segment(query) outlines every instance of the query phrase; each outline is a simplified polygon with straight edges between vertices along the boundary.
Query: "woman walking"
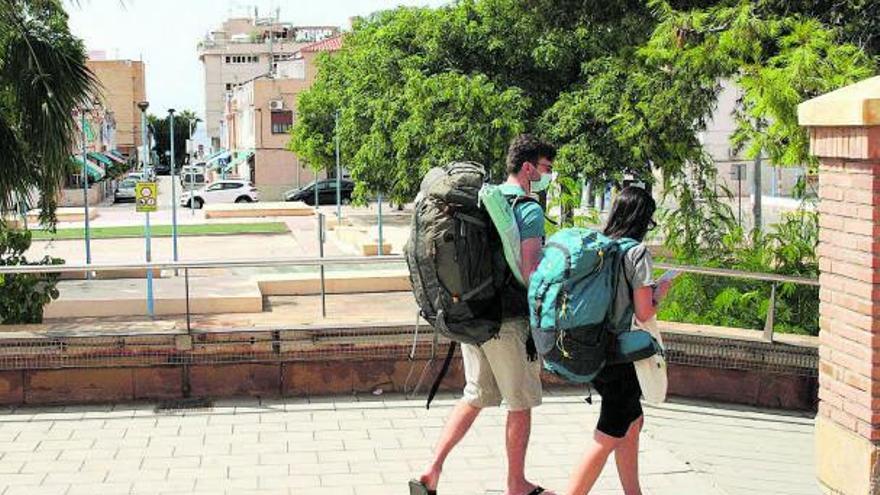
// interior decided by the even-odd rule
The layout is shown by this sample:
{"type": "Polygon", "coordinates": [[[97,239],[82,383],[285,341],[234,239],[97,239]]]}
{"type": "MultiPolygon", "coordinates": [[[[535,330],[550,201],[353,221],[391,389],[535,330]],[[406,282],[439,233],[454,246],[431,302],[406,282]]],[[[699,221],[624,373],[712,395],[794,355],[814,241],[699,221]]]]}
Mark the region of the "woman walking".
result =
{"type": "MultiPolygon", "coordinates": [[[[644,421],[640,401],[641,392],[633,363],[607,365],[592,383],[602,398],[600,414],[597,426],[586,452],[571,477],[566,494],[571,495],[585,495],[593,487],[612,451],[620,480],[625,495],[641,495],[638,471],[639,436],[644,421]]],[[[622,268],[618,272],[617,291],[612,318],[615,329],[631,330],[633,317],[640,322],[646,322],[655,317],[657,306],[669,289],[669,281],[654,284],[652,258],[643,241],[648,231],[656,227],[653,218],[657,204],[648,192],[638,187],[626,187],[621,193],[612,206],[604,234],[613,239],[627,238],[639,241],[638,245],[628,250],[622,258],[622,268]]]]}

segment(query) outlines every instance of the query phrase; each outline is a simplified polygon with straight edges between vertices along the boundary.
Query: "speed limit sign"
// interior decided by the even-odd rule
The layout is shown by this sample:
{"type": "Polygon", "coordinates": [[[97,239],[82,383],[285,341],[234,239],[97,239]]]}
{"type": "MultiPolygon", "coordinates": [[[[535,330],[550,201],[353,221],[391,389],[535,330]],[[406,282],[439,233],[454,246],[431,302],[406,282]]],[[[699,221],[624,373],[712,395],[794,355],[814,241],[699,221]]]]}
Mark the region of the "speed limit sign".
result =
{"type": "Polygon", "coordinates": [[[156,182],[138,182],[135,189],[136,195],[136,212],[143,213],[157,212],[157,201],[158,197],[157,184],[156,182]]]}

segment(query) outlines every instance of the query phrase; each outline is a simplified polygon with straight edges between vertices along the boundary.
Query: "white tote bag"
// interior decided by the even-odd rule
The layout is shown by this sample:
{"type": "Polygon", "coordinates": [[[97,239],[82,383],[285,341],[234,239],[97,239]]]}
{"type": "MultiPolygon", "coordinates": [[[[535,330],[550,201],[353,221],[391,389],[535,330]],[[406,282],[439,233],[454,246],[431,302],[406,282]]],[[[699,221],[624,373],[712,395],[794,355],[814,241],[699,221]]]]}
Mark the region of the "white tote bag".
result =
{"type": "Polygon", "coordinates": [[[660,346],[662,351],[650,357],[633,362],[644,400],[648,403],[656,405],[665,402],[668,388],[667,365],[665,355],[665,348],[660,332],[657,327],[656,317],[644,322],[635,322],[637,327],[650,333],[660,346]]]}

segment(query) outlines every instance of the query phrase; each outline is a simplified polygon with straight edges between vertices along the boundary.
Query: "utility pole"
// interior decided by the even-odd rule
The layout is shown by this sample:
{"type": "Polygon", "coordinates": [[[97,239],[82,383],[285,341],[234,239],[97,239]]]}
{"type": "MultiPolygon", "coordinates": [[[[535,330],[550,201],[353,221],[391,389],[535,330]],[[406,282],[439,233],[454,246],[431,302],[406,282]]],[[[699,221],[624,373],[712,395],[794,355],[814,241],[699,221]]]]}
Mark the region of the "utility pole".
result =
{"type": "Polygon", "coordinates": [[[339,126],[339,111],[337,110],[335,114],[335,125],[334,129],[335,139],[336,174],[336,184],[337,222],[337,226],[341,224],[341,168],[340,159],[339,126]]]}
{"type": "MultiPolygon", "coordinates": [[[[150,168],[149,164],[150,154],[148,146],[146,112],[150,104],[146,101],[138,102],[138,107],[142,113],[143,145],[145,149],[143,169],[148,178],[150,174],[150,168]]],[[[148,314],[151,318],[155,316],[154,308],[153,285],[153,271],[148,266],[146,275],[147,283],[147,308],[148,314]]],[[[151,263],[151,237],[150,214],[148,211],[145,215],[145,256],[147,264],[151,263]]],[[[143,181],[151,181],[145,177],[143,181]]]]}
{"type": "MultiPolygon", "coordinates": [[[[84,210],[84,219],[85,223],[84,228],[86,263],[87,265],[91,264],[90,237],[89,200],[88,194],[89,188],[89,181],[87,165],[86,123],[86,107],[81,108],[81,120],[82,160],[82,174],[83,188],[84,210]]],[[[87,279],[91,279],[91,271],[86,272],[87,279]]]]}
{"type": "MultiPolygon", "coordinates": [[[[194,203],[192,200],[193,196],[193,192],[196,168],[191,166],[189,170],[190,170],[189,179],[190,177],[189,186],[189,191],[190,205],[191,215],[194,215],[195,211],[194,207],[194,203]]],[[[189,126],[189,141],[193,143],[192,138],[197,121],[192,121],[189,126]]],[[[193,163],[194,159],[189,162],[193,163]]],[[[192,147],[195,147],[194,142],[192,147]]]]}
{"type": "Polygon", "coordinates": [[[762,150],[760,150],[754,162],[753,171],[753,226],[753,230],[762,231],[762,161],[761,154],[762,150]]]}
{"type": "Polygon", "coordinates": [[[177,218],[176,209],[177,209],[176,186],[176,174],[174,132],[174,116],[175,110],[172,108],[168,110],[169,115],[170,127],[169,131],[170,135],[170,159],[172,198],[172,229],[173,251],[173,261],[178,262],[178,251],[177,218]]]}

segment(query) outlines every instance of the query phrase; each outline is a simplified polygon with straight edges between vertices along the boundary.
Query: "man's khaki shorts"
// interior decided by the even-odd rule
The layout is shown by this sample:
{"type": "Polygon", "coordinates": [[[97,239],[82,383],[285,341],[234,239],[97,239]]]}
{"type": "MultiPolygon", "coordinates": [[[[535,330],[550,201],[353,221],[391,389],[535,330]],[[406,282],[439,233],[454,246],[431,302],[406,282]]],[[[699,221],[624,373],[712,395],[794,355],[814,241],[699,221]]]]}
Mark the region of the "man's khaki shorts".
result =
{"type": "Polygon", "coordinates": [[[504,401],[509,411],[518,411],[532,408],[542,403],[542,387],[540,377],[541,368],[540,359],[533,361],[528,360],[525,343],[529,333],[528,322],[524,319],[510,319],[502,322],[499,334],[480,346],[465,344],[461,346],[466,383],[463,399],[472,406],[480,408],[498,406],[504,401]]]}

